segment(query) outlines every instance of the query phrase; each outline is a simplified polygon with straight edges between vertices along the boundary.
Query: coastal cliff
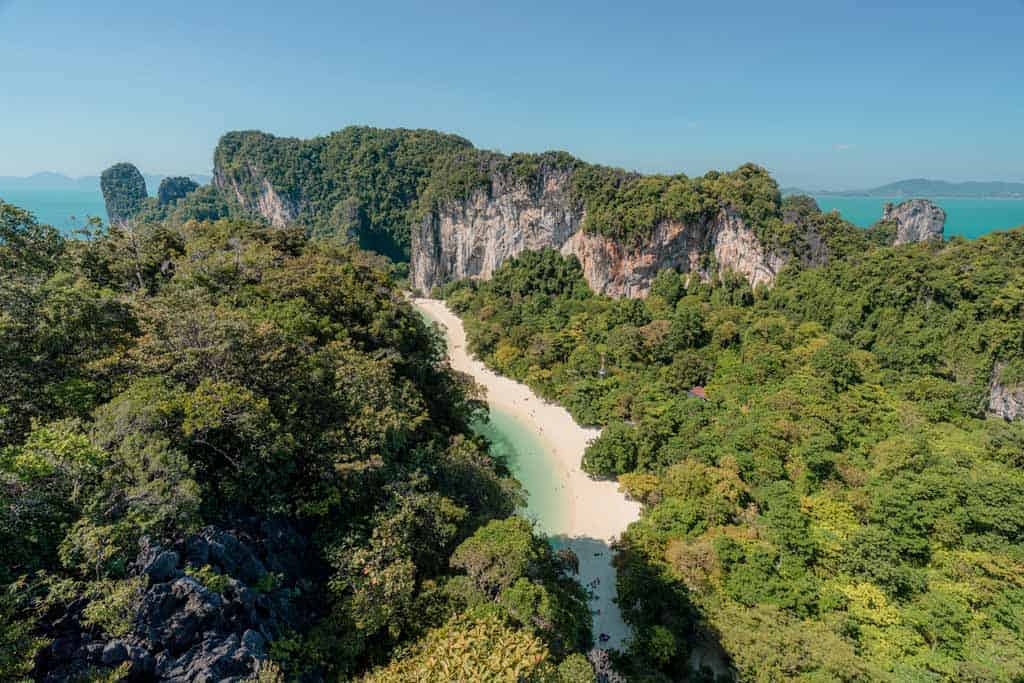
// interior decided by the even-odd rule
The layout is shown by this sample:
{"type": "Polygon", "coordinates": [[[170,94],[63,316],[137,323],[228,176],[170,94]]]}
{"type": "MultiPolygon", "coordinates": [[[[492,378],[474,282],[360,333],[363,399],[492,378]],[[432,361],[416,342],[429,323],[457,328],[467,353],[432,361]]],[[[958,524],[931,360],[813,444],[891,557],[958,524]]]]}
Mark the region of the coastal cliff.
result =
{"type": "Polygon", "coordinates": [[[426,214],[412,229],[411,281],[414,287],[424,291],[453,280],[465,278],[488,278],[503,262],[527,250],[553,248],[579,260],[591,289],[615,297],[644,297],[656,275],[661,269],[672,268],[708,279],[716,268],[741,273],[751,285],[772,284],[778,272],[790,258],[789,250],[767,248],[737,210],[727,205],[714,208],[689,221],[668,218],[656,221],[648,234],[636,239],[611,236],[586,229],[587,208],[574,188],[573,170],[542,165],[534,178],[525,178],[509,172],[491,171],[489,186],[477,188],[467,198],[448,201],[426,214]]]}
{"type": "Polygon", "coordinates": [[[222,137],[215,152],[214,187],[223,199],[279,228],[298,223],[312,235],[338,237],[401,262],[410,261],[410,284],[423,291],[460,278],[488,278],[505,261],[525,251],[551,248],[578,259],[593,290],[615,297],[644,297],[660,269],[673,269],[708,280],[727,270],[742,275],[751,286],[772,286],[781,268],[795,259],[808,268],[869,247],[860,241],[866,234],[871,244],[894,245],[943,239],[945,211],[920,198],[887,207],[881,221],[865,233],[836,216],[825,215],[809,197],[783,197],[767,170],[750,163],[730,172],[711,171],[702,176],[648,175],[587,163],[564,152],[507,155],[474,148],[467,139],[435,131],[352,127],[316,139],[280,138],[256,131],[231,132],[222,137]]]}
{"type": "MultiPolygon", "coordinates": [[[[796,219],[786,210],[778,186],[765,169],[748,163],[731,172],[711,171],[701,176],[643,174],[587,163],[564,152],[507,155],[475,148],[466,139],[433,131],[353,127],[311,141],[281,138],[254,131],[229,133],[222,138],[215,153],[214,186],[224,198],[277,227],[298,224],[314,235],[340,237],[399,261],[410,261],[410,284],[423,291],[460,278],[488,278],[505,261],[525,251],[551,248],[578,259],[593,290],[615,297],[644,297],[658,271],[669,268],[707,280],[727,271],[738,273],[752,285],[772,286],[780,270],[795,257],[806,266],[820,265],[830,259],[830,246],[820,227],[827,222],[811,199],[800,198],[796,219]]],[[[846,224],[823,226],[833,232],[857,230],[846,224]]]]}

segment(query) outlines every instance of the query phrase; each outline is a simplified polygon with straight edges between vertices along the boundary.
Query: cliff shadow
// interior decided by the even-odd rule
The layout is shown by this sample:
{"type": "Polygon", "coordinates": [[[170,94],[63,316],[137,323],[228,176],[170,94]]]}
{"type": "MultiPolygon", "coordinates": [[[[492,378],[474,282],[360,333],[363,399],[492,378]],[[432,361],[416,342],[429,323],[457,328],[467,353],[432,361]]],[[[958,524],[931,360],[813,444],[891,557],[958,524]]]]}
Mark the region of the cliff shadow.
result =
{"type": "Polygon", "coordinates": [[[549,541],[555,550],[568,549],[574,553],[578,561],[578,571],[574,577],[582,586],[588,597],[588,606],[592,615],[594,645],[600,649],[625,651],[632,636],[632,630],[625,622],[617,600],[617,575],[614,563],[615,552],[608,540],[585,537],[572,537],[564,535],[549,536],[549,541]]]}

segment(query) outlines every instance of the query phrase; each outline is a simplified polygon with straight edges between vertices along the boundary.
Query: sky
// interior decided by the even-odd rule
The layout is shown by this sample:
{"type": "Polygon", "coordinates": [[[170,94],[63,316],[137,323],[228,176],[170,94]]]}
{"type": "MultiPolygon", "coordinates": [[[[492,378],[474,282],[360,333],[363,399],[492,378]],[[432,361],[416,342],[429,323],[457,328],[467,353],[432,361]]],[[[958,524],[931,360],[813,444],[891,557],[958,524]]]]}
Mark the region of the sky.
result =
{"type": "Polygon", "coordinates": [[[25,175],[45,170],[92,176],[115,161],[130,160],[148,173],[209,173],[216,140],[228,130],[261,129],[281,136],[312,137],[355,124],[383,127],[432,128],[463,135],[480,147],[506,152],[563,149],[585,160],[647,172],[683,172],[692,175],[753,161],[767,167],[784,186],[843,189],[866,187],[907,177],[1024,181],[1024,0],[900,3],[833,0],[756,2],[667,0],[632,2],[592,0],[491,2],[219,1],[132,2],[100,0],[0,0],[0,175],[25,175]]]}

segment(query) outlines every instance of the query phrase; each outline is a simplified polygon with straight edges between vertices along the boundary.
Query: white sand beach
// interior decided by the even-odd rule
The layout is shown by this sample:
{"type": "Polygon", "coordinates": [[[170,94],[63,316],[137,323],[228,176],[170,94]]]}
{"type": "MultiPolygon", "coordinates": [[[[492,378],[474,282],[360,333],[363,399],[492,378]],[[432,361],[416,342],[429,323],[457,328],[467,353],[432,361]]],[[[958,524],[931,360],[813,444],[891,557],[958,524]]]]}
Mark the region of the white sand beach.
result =
{"type": "Polygon", "coordinates": [[[450,363],[455,370],[468,374],[486,389],[488,405],[514,416],[536,432],[550,452],[570,503],[563,529],[553,529],[556,544],[564,543],[575,551],[580,561],[580,583],[594,591],[590,604],[594,617],[595,644],[603,648],[621,648],[630,633],[614,600],[616,596],[615,571],[611,564],[612,554],[608,547],[640,515],[640,505],[621,494],[615,482],[592,480],[580,467],[581,459],[588,444],[600,430],[580,428],[565,409],[539,398],[525,385],[497,374],[469,355],[463,323],[442,301],[416,297],[411,302],[429,318],[441,324],[446,330],[450,363]],[[602,633],[610,637],[605,643],[598,640],[602,633]]]}

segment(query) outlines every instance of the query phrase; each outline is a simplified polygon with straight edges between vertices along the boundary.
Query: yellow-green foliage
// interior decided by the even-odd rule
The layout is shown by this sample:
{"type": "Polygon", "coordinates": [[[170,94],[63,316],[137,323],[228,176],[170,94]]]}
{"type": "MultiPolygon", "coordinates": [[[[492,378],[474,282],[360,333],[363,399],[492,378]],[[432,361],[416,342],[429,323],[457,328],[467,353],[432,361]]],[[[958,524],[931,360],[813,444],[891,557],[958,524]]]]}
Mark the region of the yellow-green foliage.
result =
{"type": "Polygon", "coordinates": [[[127,635],[131,628],[133,620],[137,612],[142,594],[146,587],[147,577],[134,577],[118,581],[106,581],[92,586],[91,591],[95,596],[83,610],[84,623],[100,628],[106,634],[117,637],[127,635]]]}
{"type": "MultiPolygon", "coordinates": [[[[620,602],[637,635],[627,666],[638,676],[686,677],[693,634],[710,625],[744,680],[873,680],[1012,681],[1019,675],[1024,641],[1024,597],[1019,564],[1024,554],[1024,423],[986,418],[989,383],[997,364],[1024,357],[1024,323],[1006,286],[1024,267],[1024,229],[939,246],[872,247],[835,216],[816,214],[808,203],[803,214],[845,251],[825,267],[787,269],[770,290],[754,294],[741,279],[726,276],[708,283],[667,271],[659,274],[649,299],[616,301],[577,289],[572,278],[582,279],[570,259],[560,271],[554,253],[504,263],[491,281],[454,286],[473,350],[549,399],[560,402],[580,421],[605,427],[583,456],[582,467],[595,476],[618,478],[621,489],[645,502],[644,514],[624,535],[618,586],[620,602]],[[687,397],[694,385],[705,386],[707,402],[687,397]],[[545,273],[560,273],[557,289],[530,283],[554,281],[545,273]]],[[[746,196],[754,212],[770,223],[774,206],[767,193],[748,194],[738,179],[716,178],[716,194],[746,196]]],[[[639,195],[655,197],[650,184],[631,180],[639,195]]]]}
{"type": "Polygon", "coordinates": [[[245,683],[285,683],[286,679],[279,665],[271,661],[265,661],[257,663],[257,668],[256,675],[251,678],[246,680],[245,683]]]}
{"type": "Polygon", "coordinates": [[[185,572],[209,590],[218,593],[222,593],[230,586],[230,577],[216,571],[208,564],[198,568],[187,566],[185,572]]]}
{"type": "Polygon", "coordinates": [[[505,626],[496,616],[477,618],[464,617],[458,618],[431,632],[404,657],[385,668],[374,671],[363,679],[365,683],[417,683],[425,681],[449,681],[453,683],[514,683],[552,680],[554,669],[545,646],[538,638],[505,626]]]}

